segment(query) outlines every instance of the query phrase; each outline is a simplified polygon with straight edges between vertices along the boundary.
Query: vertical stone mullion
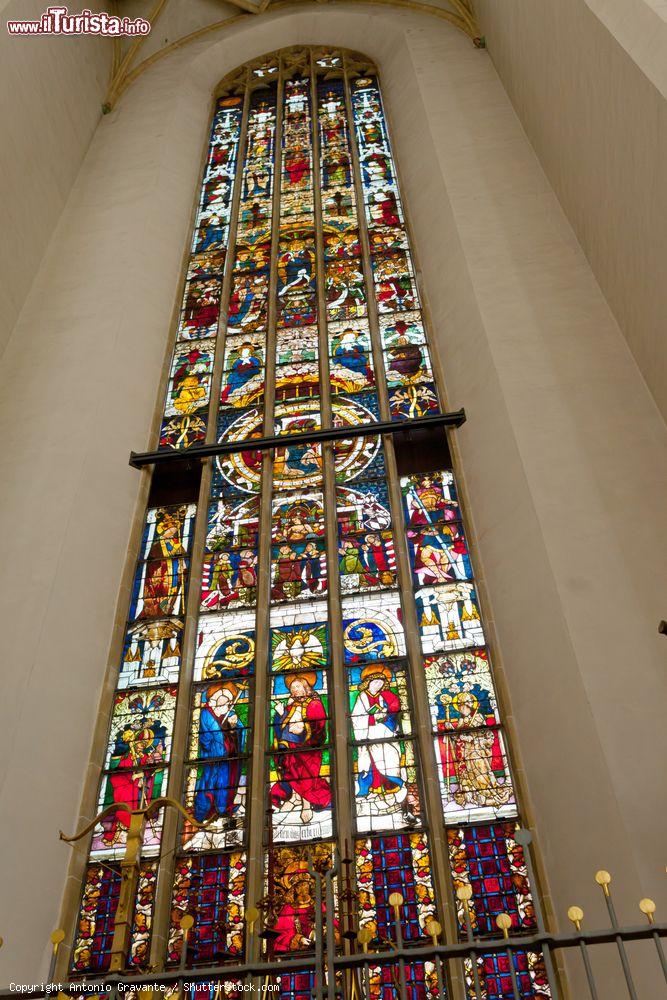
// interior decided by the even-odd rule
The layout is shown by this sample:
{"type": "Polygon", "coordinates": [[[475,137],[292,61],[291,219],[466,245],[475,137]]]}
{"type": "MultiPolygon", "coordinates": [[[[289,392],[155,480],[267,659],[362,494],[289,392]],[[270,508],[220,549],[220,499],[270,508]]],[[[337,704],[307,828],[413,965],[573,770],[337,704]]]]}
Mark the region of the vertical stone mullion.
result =
{"type": "MultiPolygon", "coordinates": [[[[262,487],[260,505],[260,536],[256,620],[255,695],[253,730],[253,759],[251,770],[250,810],[246,821],[249,830],[246,904],[252,906],[264,895],[265,836],[267,817],[266,793],[268,716],[269,710],[269,632],[271,565],[272,481],[273,454],[266,452],[262,461],[262,487]]],[[[280,189],[284,77],[281,58],[276,87],[276,108],[273,173],[271,243],[265,361],[264,414],[264,435],[273,434],[275,396],[275,371],[277,266],[280,214],[280,189]]],[[[248,961],[257,961],[260,956],[260,938],[255,933],[248,935],[248,961]]]]}
{"type": "MultiPolygon", "coordinates": [[[[425,678],[422,667],[422,654],[403,518],[401,493],[392,434],[383,437],[399,588],[403,613],[412,703],[412,713],[415,726],[422,791],[428,821],[425,827],[429,835],[429,845],[438,910],[448,940],[456,940],[456,910],[449,877],[446,840],[443,827],[441,797],[435,759],[425,678]]],[[[357,205],[360,244],[362,252],[363,270],[368,290],[368,314],[382,420],[391,420],[387,385],[371,262],[370,246],[356,131],[350,97],[350,75],[345,58],[345,96],[357,205]]],[[[452,1000],[462,1000],[465,994],[463,984],[451,982],[452,1000]]]]}
{"type": "MultiPolygon", "coordinates": [[[[339,848],[339,857],[345,858],[352,842],[352,807],[354,791],[350,773],[347,728],[346,680],[343,654],[342,609],[338,562],[338,540],[336,510],[335,459],[333,444],[324,444],[322,448],[324,493],[325,531],[328,584],[328,604],[331,658],[331,681],[330,704],[334,707],[330,724],[333,733],[334,765],[336,780],[336,800],[335,827],[339,848]]],[[[316,245],[321,403],[323,426],[332,426],[332,409],[328,339],[328,324],[325,283],[324,237],[322,222],[321,171],[319,133],[319,109],[315,55],[312,49],[310,53],[311,66],[310,81],[311,91],[314,211],[316,245]]]]}
{"type": "MultiPolygon", "coordinates": [[[[188,735],[190,731],[195,649],[199,611],[199,599],[206,534],[208,505],[212,475],[212,462],[206,462],[203,469],[199,494],[197,523],[193,540],[190,579],[184,630],[181,667],[172,746],[172,756],[167,794],[181,802],[184,785],[188,735]]],[[[231,285],[235,242],[243,175],[243,166],[248,120],[248,91],[246,87],[236,162],[236,172],[222,285],[214,367],[212,375],[207,432],[207,441],[214,441],[217,436],[218,395],[223,365],[229,294],[231,285]]],[[[160,864],[156,895],[151,952],[151,964],[161,969],[165,963],[175,863],[175,858],[179,851],[178,837],[181,825],[180,819],[173,810],[167,810],[164,822],[162,860],[160,864]]]]}
{"type": "MultiPolygon", "coordinates": [[[[191,547],[189,584],[185,609],[181,659],[167,791],[168,796],[180,802],[184,786],[185,762],[190,721],[195,651],[207,517],[208,501],[211,477],[211,464],[206,462],[202,471],[195,526],[191,547]]],[[[161,970],[165,964],[175,860],[179,847],[180,817],[174,809],[166,809],[164,818],[151,939],[151,965],[161,970]]]]}
{"type": "Polygon", "coordinates": [[[228,243],[226,253],[223,282],[221,292],[219,321],[216,339],[216,350],[211,382],[211,397],[209,403],[209,415],[206,441],[211,444],[217,440],[217,431],[220,385],[222,377],[227,329],[230,290],[232,282],[238,224],[238,217],[242,191],[248,127],[250,89],[247,83],[250,72],[247,68],[245,74],[246,83],[245,87],[241,129],[239,139],[233,197],[230,215],[228,243]]]}

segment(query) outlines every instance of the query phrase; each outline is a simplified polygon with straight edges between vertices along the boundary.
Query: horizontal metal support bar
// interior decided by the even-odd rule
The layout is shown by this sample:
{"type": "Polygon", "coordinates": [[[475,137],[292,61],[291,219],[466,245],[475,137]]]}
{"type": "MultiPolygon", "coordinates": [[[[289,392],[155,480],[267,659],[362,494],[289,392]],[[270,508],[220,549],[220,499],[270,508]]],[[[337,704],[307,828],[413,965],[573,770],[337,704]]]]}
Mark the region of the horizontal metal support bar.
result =
{"type": "MultiPolygon", "coordinates": [[[[485,952],[516,950],[538,950],[547,945],[554,950],[579,947],[581,943],[592,945],[613,943],[620,939],[625,942],[650,939],[656,936],[667,939],[667,923],[656,923],[636,926],[559,934],[548,933],[492,939],[475,938],[471,941],[445,945],[423,945],[348,955],[337,955],[334,960],[335,967],[342,970],[358,968],[368,963],[375,965],[394,964],[400,959],[429,961],[437,957],[445,961],[466,958],[474,951],[478,956],[485,952]]],[[[101,976],[86,976],[87,985],[129,983],[138,986],[142,984],[207,981],[229,978],[257,977],[294,971],[316,970],[315,958],[311,955],[298,958],[202,967],[186,970],[177,969],[144,974],[108,974],[101,976]]],[[[46,995],[42,989],[20,994],[24,997],[38,998],[46,995]]],[[[0,1000],[11,997],[16,1000],[16,991],[0,989],[0,1000]]],[[[70,981],[77,982],[79,978],[75,977],[70,981]]]]}
{"type": "Polygon", "coordinates": [[[223,454],[233,454],[245,451],[264,451],[288,445],[309,444],[354,438],[362,436],[408,434],[413,431],[442,427],[459,428],[466,420],[466,411],[462,408],[456,411],[403,421],[387,421],[353,426],[325,428],[297,434],[283,435],[231,442],[227,441],[193,446],[187,449],[158,451],[139,453],[131,452],[129,465],[138,469],[148,466],[177,461],[202,459],[223,454]]]}

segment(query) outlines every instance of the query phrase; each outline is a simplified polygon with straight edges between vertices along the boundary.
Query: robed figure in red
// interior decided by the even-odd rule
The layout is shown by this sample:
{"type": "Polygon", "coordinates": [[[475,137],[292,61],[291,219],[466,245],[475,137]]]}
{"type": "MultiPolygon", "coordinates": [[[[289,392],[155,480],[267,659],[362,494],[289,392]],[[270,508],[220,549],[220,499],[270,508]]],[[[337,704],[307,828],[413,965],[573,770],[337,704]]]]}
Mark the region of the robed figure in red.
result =
{"type": "Polygon", "coordinates": [[[326,715],[324,705],[315,690],[316,675],[313,671],[287,675],[285,682],[290,694],[287,704],[278,703],[274,709],[273,724],[276,769],[280,778],[270,788],[271,805],[278,810],[287,802],[296,800],[304,825],[312,821],[314,813],[330,808],[332,801],[331,788],[327,779],[321,776],[323,754],[322,749],[326,739],[326,715]]]}

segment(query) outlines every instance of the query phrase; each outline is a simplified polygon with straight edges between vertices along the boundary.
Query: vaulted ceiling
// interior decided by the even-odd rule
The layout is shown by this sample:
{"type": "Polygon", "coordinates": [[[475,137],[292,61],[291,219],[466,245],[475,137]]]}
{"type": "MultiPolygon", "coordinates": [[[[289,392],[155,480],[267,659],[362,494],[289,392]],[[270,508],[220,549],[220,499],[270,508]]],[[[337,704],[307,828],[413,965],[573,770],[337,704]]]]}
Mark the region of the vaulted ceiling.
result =
{"type": "Polygon", "coordinates": [[[140,16],[150,20],[152,27],[151,34],[127,41],[115,40],[110,82],[104,106],[105,111],[111,110],[124,90],[148,67],[174,50],[213,32],[221,32],[244,19],[260,18],[281,8],[311,5],[337,4],[341,2],[409,9],[446,21],[469,37],[476,46],[481,47],[484,43],[475,15],[472,0],[151,0],[117,0],[116,7],[119,13],[132,17],[140,16]]]}

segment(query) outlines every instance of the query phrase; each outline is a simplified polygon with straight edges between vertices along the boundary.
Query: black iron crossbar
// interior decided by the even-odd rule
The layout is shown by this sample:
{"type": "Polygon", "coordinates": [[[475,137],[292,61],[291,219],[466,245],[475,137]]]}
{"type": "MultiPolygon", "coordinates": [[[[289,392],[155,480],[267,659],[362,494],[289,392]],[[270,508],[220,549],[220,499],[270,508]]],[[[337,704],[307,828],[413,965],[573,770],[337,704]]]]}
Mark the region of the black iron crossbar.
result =
{"type": "Polygon", "coordinates": [[[403,421],[387,421],[351,426],[318,429],[302,433],[214,443],[193,446],[188,449],[156,451],[139,453],[131,451],[129,463],[131,467],[140,469],[148,465],[157,465],[176,461],[201,459],[224,454],[233,454],[245,451],[264,451],[288,445],[311,444],[365,436],[407,434],[413,431],[444,427],[459,428],[466,420],[466,411],[462,408],[456,411],[403,421]]]}
{"type": "MultiPolygon", "coordinates": [[[[401,959],[407,962],[418,960],[423,961],[465,959],[475,952],[478,957],[483,952],[538,951],[546,945],[555,950],[577,948],[582,944],[593,945],[614,943],[619,937],[624,941],[649,940],[656,937],[667,938],[667,923],[656,923],[636,926],[554,934],[547,933],[503,938],[476,938],[471,941],[452,944],[430,944],[396,947],[380,951],[371,950],[350,955],[336,955],[333,960],[334,967],[340,970],[361,968],[365,965],[384,965],[397,963],[401,959]]],[[[132,984],[135,988],[143,984],[151,984],[213,981],[284,974],[290,971],[315,971],[317,963],[303,956],[299,958],[272,960],[194,968],[186,970],[176,969],[140,974],[110,974],[86,977],[85,982],[91,987],[95,984],[104,985],[132,984]]],[[[33,1000],[45,996],[43,988],[28,992],[22,992],[21,996],[33,1000]]],[[[0,1000],[16,1000],[16,991],[1,989],[0,1000]]]]}

